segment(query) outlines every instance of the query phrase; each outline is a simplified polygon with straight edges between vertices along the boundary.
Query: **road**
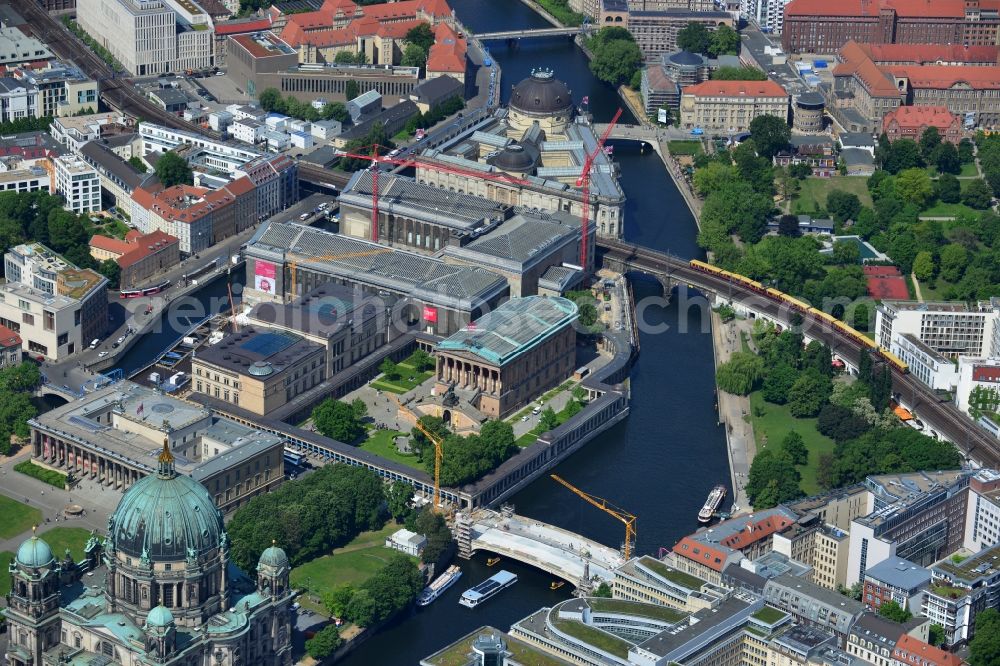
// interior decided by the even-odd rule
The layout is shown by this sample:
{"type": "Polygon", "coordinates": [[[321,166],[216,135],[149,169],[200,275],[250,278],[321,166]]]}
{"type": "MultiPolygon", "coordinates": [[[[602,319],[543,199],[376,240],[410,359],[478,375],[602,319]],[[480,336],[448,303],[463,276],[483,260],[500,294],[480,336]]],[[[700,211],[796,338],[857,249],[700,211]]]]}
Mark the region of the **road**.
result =
{"type": "MultiPolygon", "coordinates": [[[[778,319],[786,321],[794,309],[786,303],[776,301],[740,283],[694,269],[687,260],[612,239],[598,238],[598,248],[605,258],[627,263],[630,269],[658,276],[666,275],[674,281],[718,293],[737,302],[748,304],[758,311],[764,311],[778,319]]],[[[952,403],[944,402],[914,376],[892,371],[894,396],[907,403],[911,411],[917,412],[922,420],[943,437],[956,445],[968,459],[989,467],[1000,467],[1000,441],[979,427],[952,403]]],[[[833,352],[857,367],[862,350],[861,343],[823,320],[805,312],[801,312],[803,319],[802,330],[809,336],[819,340],[830,347],[833,352]]]]}

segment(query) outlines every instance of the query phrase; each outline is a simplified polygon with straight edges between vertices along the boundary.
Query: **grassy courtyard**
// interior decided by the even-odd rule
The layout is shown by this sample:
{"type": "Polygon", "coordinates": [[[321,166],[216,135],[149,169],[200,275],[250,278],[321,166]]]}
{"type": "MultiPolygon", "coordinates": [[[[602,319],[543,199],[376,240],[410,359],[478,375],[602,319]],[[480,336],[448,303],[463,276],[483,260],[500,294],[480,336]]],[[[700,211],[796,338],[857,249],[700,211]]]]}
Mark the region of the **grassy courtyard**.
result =
{"type": "Polygon", "coordinates": [[[978,211],[962,203],[946,203],[938,201],[925,210],[921,211],[919,215],[920,218],[926,218],[945,217],[954,218],[961,214],[969,214],[975,216],[981,215],[982,211],[978,211]]]}
{"type": "Polygon", "coordinates": [[[24,504],[4,495],[0,495],[0,516],[4,516],[0,523],[0,538],[8,539],[28,531],[35,525],[39,524],[42,520],[42,513],[37,508],[24,504]]]}
{"type": "Polygon", "coordinates": [[[668,142],[668,148],[671,154],[678,156],[688,155],[693,156],[699,155],[703,153],[702,142],[695,140],[679,140],[668,142]]]}
{"type": "Polygon", "coordinates": [[[371,382],[371,386],[377,389],[399,394],[405,393],[415,388],[434,375],[432,370],[418,370],[412,356],[396,364],[398,371],[398,378],[392,379],[387,378],[383,375],[371,382]]]}
{"type": "Polygon", "coordinates": [[[386,538],[401,527],[392,520],[379,530],[364,532],[343,547],[335,549],[332,554],[321,557],[294,568],[289,579],[294,588],[304,588],[320,595],[336,586],[349,584],[355,586],[361,584],[384,566],[396,551],[387,548],[383,545],[386,538]]]}
{"type": "Polygon", "coordinates": [[[840,190],[857,195],[862,204],[866,206],[872,206],[873,202],[867,188],[867,178],[860,176],[836,176],[828,178],[811,177],[802,181],[798,192],[793,199],[793,214],[805,214],[825,210],[827,197],[831,191],[840,190]]]}
{"type": "Polygon", "coordinates": [[[397,436],[407,434],[396,430],[373,430],[369,431],[368,438],[358,447],[364,450],[386,459],[395,461],[417,469],[424,469],[415,454],[408,454],[402,453],[397,449],[393,440],[397,436]]]}
{"type": "Polygon", "coordinates": [[[61,561],[64,556],[66,548],[68,548],[74,561],[80,561],[84,555],[84,547],[91,534],[87,529],[72,527],[55,527],[39,535],[49,546],[55,558],[61,561]]]}
{"type": "Polygon", "coordinates": [[[821,491],[816,479],[821,455],[834,452],[835,444],[833,440],[816,431],[817,418],[797,418],[792,416],[787,406],[769,403],[764,400],[760,390],[750,394],[751,416],[756,444],[759,450],[771,446],[778,446],[787,434],[792,431],[799,432],[809,452],[807,464],[798,468],[802,477],[800,485],[803,492],[808,496],[821,491]]]}
{"type": "Polygon", "coordinates": [[[7,573],[10,564],[14,558],[14,553],[7,551],[2,551],[0,554],[0,571],[2,571],[4,575],[0,576],[0,596],[6,596],[10,591],[10,577],[7,573]]]}

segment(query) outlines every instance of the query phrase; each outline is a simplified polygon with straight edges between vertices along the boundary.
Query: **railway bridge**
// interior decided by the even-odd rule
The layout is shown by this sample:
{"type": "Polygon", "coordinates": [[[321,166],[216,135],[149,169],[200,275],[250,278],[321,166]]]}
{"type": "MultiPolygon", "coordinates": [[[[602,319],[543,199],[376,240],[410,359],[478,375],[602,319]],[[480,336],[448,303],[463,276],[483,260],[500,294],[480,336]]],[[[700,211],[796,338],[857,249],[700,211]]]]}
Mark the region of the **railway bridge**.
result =
{"type": "MultiPolygon", "coordinates": [[[[830,322],[784,301],[778,301],[738,281],[719,274],[705,272],[692,266],[690,261],[673,255],[613,239],[599,238],[597,242],[599,262],[607,269],[622,273],[641,273],[657,279],[668,295],[676,287],[690,287],[753,317],[764,317],[787,326],[795,313],[802,317],[801,329],[805,337],[822,341],[849,366],[857,368],[862,353],[867,353],[869,348],[830,322]]],[[[978,426],[952,403],[944,400],[911,374],[893,373],[893,393],[896,398],[906,403],[911,410],[919,411],[920,417],[931,429],[956,445],[969,461],[983,466],[1000,467],[1000,441],[978,426]]]]}

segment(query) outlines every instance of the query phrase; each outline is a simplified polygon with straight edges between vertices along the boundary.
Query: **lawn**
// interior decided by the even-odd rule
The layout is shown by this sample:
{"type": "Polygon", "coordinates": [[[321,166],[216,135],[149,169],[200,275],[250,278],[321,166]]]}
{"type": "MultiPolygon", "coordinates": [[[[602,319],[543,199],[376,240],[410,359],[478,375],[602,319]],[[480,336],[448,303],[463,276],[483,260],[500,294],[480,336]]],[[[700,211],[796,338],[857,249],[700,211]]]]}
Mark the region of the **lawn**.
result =
{"type": "Polygon", "coordinates": [[[703,150],[701,142],[696,140],[680,140],[678,141],[672,141],[668,142],[668,148],[672,155],[689,155],[693,156],[702,154],[703,150]]]}
{"type": "Polygon", "coordinates": [[[433,375],[433,370],[418,371],[416,365],[412,360],[412,356],[396,364],[399,374],[399,379],[388,379],[383,375],[372,382],[371,386],[377,389],[399,394],[405,393],[417,387],[433,375]]]}
{"type": "Polygon", "coordinates": [[[835,445],[833,440],[819,433],[816,429],[817,418],[796,418],[791,415],[787,406],[767,403],[759,390],[750,395],[752,422],[758,451],[770,445],[778,445],[788,433],[794,430],[800,434],[809,452],[807,464],[798,468],[802,477],[800,487],[806,495],[817,494],[821,490],[816,480],[820,455],[833,452],[835,445]]]}
{"type": "Polygon", "coordinates": [[[2,551],[0,554],[0,570],[5,574],[0,577],[0,596],[6,596],[10,591],[10,576],[6,574],[9,568],[10,563],[14,558],[14,553],[7,551],[2,551]]]}
{"type": "Polygon", "coordinates": [[[597,598],[589,598],[586,603],[596,612],[618,613],[640,617],[646,617],[666,622],[675,623],[680,621],[687,617],[687,613],[669,607],[623,600],[619,599],[597,598]]]}
{"type": "Polygon", "coordinates": [[[104,236],[121,240],[125,238],[130,229],[124,222],[112,218],[107,223],[99,225],[95,225],[94,229],[94,233],[104,236]]]}
{"type": "Polygon", "coordinates": [[[91,534],[87,529],[72,527],[55,527],[39,535],[49,546],[55,558],[61,561],[65,554],[65,550],[69,547],[73,561],[80,561],[84,555],[84,547],[91,534]]]}
{"type": "Polygon", "coordinates": [[[977,216],[983,211],[978,211],[962,203],[945,203],[938,201],[925,210],[920,212],[919,218],[945,217],[949,217],[953,218],[962,213],[966,213],[977,216]]]}
{"type": "Polygon", "coordinates": [[[633,644],[598,628],[590,626],[578,621],[559,618],[553,618],[552,622],[557,630],[586,642],[599,649],[623,659],[627,659],[629,651],[633,644]]]}
{"type": "Polygon", "coordinates": [[[382,529],[361,534],[342,548],[334,549],[333,554],[321,557],[294,568],[291,573],[291,585],[296,588],[305,588],[318,594],[328,591],[334,587],[347,584],[355,586],[359,585],[384,566],[396,552],[383,546],[385,538],[400,528],[395,522],[389,522],[382,529]]]}
{"type": "Polygon", "coordinates": [[[24,504],[4,495],[0,495],[0,515],[3,519],[0,523],[0,538],[9,539],[25,532],[42,521],[42,515],[41,511],[31,506],[24,504]]]}
{"type": "Polygon", "coordinates": [[[828,178],[811,177],[802,181],[800,189],[793,202],[793,212],[797,214],[804,214],[825,209],[827,197],[830,192],[837,189],[856,194],[863,205],[872,206],[872,200],[867,188],[867,178],[860,176],[835,176],[828,178]]]}
{"type": "Polygon", "coordinates": [[[406,454],[399,452],[393,441],[394,437],[405,433],[393,430],[371,430],[367,439],[358,447],[388,460],[395,461],[417,469],[424,469],[415,454],[406,454]]]}

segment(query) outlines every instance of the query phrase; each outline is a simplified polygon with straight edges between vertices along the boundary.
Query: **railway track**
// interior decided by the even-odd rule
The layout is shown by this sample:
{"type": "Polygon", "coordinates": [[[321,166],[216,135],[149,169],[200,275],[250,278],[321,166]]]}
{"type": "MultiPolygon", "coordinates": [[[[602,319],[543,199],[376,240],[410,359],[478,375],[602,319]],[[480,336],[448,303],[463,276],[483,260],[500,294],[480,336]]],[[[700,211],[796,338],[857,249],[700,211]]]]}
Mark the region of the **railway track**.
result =
{"type": "MultiPolygon", "coordinates": [[[[893,392],[908,401],[912,409],[919,410],[921,417],[965,453],[966,457],[986,466],[1000,467],[1000,442],[981,429],[952,403],[944,402],[911,374],[893,373],[893,392]]],[[[739,284],[692,269],[687,261],[664,253],[608,239],[598,239],[598,246],[607,253],[641,271],[667,276],[675,280],[718,293],[730,295],[737,301],[753,301],[755,309],[763,309],[774,315],[782,314],[780,303],[766,301],[755,292],[739,284]]],[[[820,339],[838,354],[857,365],[863,351],[859,343],[824,321],[805,312],[803,325],[812,337],[820,339]]]]}

